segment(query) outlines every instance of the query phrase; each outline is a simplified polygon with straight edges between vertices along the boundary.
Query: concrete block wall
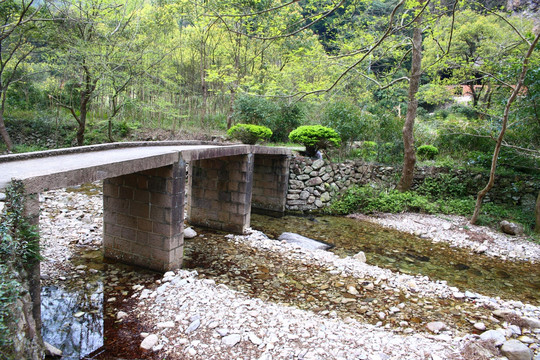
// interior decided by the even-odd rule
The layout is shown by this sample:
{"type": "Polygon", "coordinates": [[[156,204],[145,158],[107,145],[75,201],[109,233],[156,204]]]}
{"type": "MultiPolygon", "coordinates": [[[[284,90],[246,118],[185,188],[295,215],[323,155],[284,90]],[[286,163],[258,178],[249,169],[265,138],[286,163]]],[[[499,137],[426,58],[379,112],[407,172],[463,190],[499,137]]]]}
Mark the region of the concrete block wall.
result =
{"type": "Polygon", "coordinates": [[[138,265],[160,271],[167,271],[181,266],[183,251],[183,235],[185,176],[185,163],[181,162],[171,165],[112,178],[105,179],[103,185],[104,217],[104,256],[125,262],[138,265]]]}
{"type": "Polygon", "coordinates": [[[289,170],[290,156],[284,155],[268,156],[270,155],[258,156],[256,154],[254,164],[252,201],[251,204],[253,212],[280,216],[284,214],[285,210],[289,179],[289,170]]]}
{"type": "Polygon", "coordinates": [[[190,161],[189,178],[190,193],[188,197],[188,220],[189,224],[238,233],[243,233],[250,223],[251,200],[252,195],[253,175],[254,155],[250,154],[190,161]]]}

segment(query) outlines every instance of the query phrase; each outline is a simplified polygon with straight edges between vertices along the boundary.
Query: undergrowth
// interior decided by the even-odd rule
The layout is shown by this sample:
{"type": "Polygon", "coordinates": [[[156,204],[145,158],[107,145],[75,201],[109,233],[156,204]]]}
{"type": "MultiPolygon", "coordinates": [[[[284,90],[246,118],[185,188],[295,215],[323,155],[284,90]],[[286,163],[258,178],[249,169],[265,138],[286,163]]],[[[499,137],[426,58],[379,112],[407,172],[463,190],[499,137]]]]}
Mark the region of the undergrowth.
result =
{"type": "Polygon", "coordinates": [[[39,250],[39,235],[35,227],[29,224],[25,216],[25,193],[23,184],[19,181],[13,181],[6,189],[6,196],[7,200],[3,211],[0,215],[0,332],[0,358],[11,358],[12,352],[11,348],[13,335],[12,331],[14,324],[13,307],[21,291],[22,287],[15,274],[29,265],[40,259],[39,250]]]}
{"type": "MultiPolygon", "coordinates": [[[[428,182],[426,186],[421,187],[415,191],[400,192],[396,190],[380,189],[369,186],[356,186],[351,188],[338,198],[333,201],[326,211],[327,213],[340,215],[360,212],[368,214],[379,212],[397,213],[408,212],[415,212],[431,214],[450,214],[471,217],[474,210],[475,198],[471,196],[463,196],[464,190],[457,183],[449,188],[434,187],[432,183],[428,182]]],[[[534,220],[530,215],[523,212],[519,207],[503,204],[485,203],[481,209],[481,214],[477,224],[496,227],[501,220],[507,220],[523,224],[526,230],[530,234],[534,225],[534,220]]]]}

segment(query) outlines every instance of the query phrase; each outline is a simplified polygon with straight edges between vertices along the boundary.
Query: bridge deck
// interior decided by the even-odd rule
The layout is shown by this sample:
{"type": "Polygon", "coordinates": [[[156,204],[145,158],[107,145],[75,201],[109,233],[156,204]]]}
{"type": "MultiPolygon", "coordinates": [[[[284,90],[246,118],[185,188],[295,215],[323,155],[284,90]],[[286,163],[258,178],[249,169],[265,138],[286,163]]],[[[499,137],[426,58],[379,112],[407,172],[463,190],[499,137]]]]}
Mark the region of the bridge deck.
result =
{"type": "Polygon", "coordinates": [[[13,179],[23,180],[29,193],[40,192],[44,190],[60,188],[132,173],[168,165],[175,163],[181,158],[186,161],[244,154],[251,152],[260,152],[268,154],[283,154],[285,149],[267,149],[257,151],[256,147],[245,145],[224,146],[205,144],[194,145],[177,143],[160,142],[158,143],[138,143],[114,144],[48,151],[19,155],[0,156],[0,189],[4,188],[13,179]]]}

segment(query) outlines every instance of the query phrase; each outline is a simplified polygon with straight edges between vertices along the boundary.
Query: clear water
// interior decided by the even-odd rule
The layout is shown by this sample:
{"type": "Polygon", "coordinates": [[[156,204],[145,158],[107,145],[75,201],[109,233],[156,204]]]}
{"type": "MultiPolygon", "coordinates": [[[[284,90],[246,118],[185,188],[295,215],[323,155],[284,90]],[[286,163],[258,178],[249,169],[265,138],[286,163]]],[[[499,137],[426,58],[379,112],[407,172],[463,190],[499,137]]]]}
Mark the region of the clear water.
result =
{"type": "Polygon", "coordinates": [[[251,226],[255,229],[262,231],[272,238],[276,238],[284,231],[294,232],[315,239],[324,241],[335,245],[332,251],[342,257],[351,256],[361,251],[366,253],[367,263],[409,274],[424,274],[435,280],[446,280],[449,285],[458,287],[463,290],[468,290],[496,297],[519,300],[536,305],[540,305],[540,264],[533,264],[523,261],[504,261],[479,254],[474,254],[467,250],[453,247],[443,243],[435,243],[410,234],[385,228],[372,223],[349,218],[326,216],[309,217],[288,216],[277,218],[253,214],[251,220],[251,226]]]}
{"type": "Polygon", "coordinates": [[[54,285],[42,287],[41,293],[42,299],[41,307],[42,315],[42,334],[45,341],[62,349],[65,359],[78,359],[83,355],[89,354],[103,346],[104,323],[103,302],[103,286],[101,282],[89,283],[87,289],[70,290],[54,285]]]}

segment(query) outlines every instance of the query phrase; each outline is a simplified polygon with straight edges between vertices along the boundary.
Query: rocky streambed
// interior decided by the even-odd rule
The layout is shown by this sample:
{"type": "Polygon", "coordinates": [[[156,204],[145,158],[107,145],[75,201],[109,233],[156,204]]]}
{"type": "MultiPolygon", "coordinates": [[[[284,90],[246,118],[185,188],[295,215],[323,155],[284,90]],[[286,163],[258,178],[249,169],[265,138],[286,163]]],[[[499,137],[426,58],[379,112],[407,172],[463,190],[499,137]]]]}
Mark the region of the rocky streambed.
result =
{"type": "MultiPolygon", "coordinates": [[[[101,243],[101,198],[99,187],[93,186],[72,191],[55,191],[42,194],[41,234],[45,260],[42,265],[43,285],[65,288],[69,282],[82,287],[89,283],[88,276],[97,276],[103,287],[88,286],[105,306],[101,313],[107,340],[88,358],[101,358],[196,359],[490,359],[540,359],[540,308],[511,298],[498,298],[448,285],[444,280],[433,281],[428,276],[407,274],[371,265],[354,256],[344,256],[321,250],[312,251],[274,240],[255,230],[242,236],[199,230],[199,236],[186,241],[186,268],[163,276],[101,262],[99,250],[101,243]]],[[[540,251],[537,245],[512,238],[501,239],[501,248],[510,251],[518,244],[521,250],[517,252],[536,266],[540,251]]],[[[433,227],[445,229],[427,217],[407,219],[406,214],[399,220],[408,223],[426,222],[421,235],[428,234],[433,227]]],[[[79,322],[94,310],[75,309],[71,311],[71,323],[79,322]]],[[[465,248],[467,243],[441,232],[435,240],[445,243],[459,242],[465,248]]],[[[470,231],[459,224],[460,219],[449,219],[451,231],[470,231]]],[[[490,229],[480,228],[480,232],[490,237],[490,229]]],[[[479,249],[469,246],[471,253],[479,249]]]]}

